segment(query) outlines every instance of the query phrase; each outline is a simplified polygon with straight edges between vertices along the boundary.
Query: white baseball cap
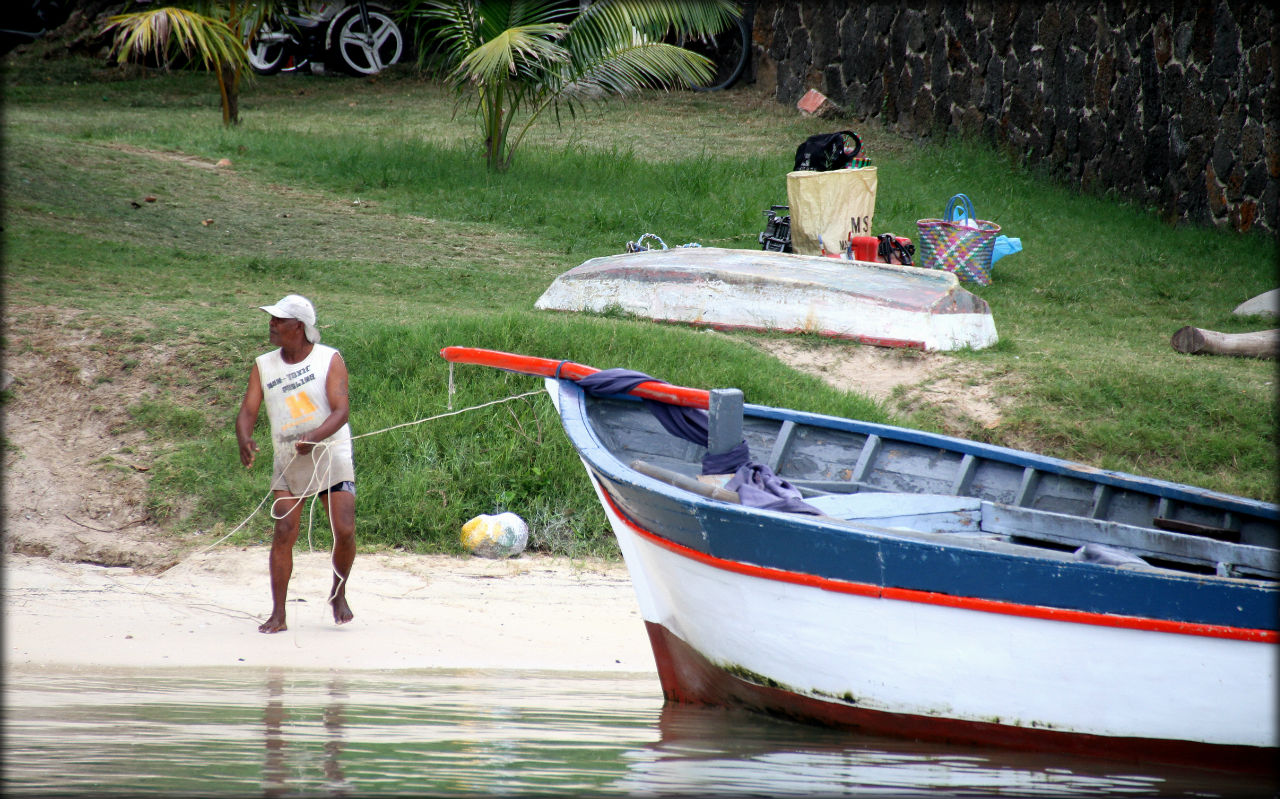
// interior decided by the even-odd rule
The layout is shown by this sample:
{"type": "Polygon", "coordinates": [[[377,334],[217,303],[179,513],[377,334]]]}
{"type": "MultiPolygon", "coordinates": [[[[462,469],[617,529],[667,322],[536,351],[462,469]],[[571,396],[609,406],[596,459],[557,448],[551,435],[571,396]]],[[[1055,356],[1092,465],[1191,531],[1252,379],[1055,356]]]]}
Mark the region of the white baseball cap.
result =
{"type": "Polygon", "coordinates": [[[260,309],[275,317],[282,318],[296,319],[304,323],[304,330],[307,340],[312,343],[318,343],[320,339],[320,333],[316,327],[316,315],[312,303],[304,297],[296,294],[292,294],[284,297],[274,305],[266,306],[260,306],[260,309]]]}

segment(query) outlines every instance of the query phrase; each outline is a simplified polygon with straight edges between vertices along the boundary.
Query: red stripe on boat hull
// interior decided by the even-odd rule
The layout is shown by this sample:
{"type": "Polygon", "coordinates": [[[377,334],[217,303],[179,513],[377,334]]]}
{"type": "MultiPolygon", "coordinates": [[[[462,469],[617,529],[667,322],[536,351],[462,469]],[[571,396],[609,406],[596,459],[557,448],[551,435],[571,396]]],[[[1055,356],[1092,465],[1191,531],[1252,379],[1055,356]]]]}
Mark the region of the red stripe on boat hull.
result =
{"type": "Polygon", "coordinates": [[[829,578],[717,557],[685,546],[641,527],[620,507],[608,490],[593,476],[611,510],[635,534],[674,553],[716,568],[758,578],[814,587],[839,593],[953,607],[984,612],[1110,627],[1268,643],[1280,642],[1280,632],[1170,620],[1128,616],[1018,603],[974,597],[957,596],[916,589],[896,588],[829,578]]]}
{"type": "Polygon", "coordinates": [[[837,700],[827,701],[794,693],[783,688],[754,683],[708,660],[676,635],[659,624],[645,621],[665,699],[671,702],[727,707],[739,707],[801,722],[907,739],[992,746],[1031,751],[1052,751],[1117,760],[1152,762],[1261,774],[1277,774],[1277,749],[1129,737],[1110,737],[927,716],[920,716],[860,708],[837,700]]]}

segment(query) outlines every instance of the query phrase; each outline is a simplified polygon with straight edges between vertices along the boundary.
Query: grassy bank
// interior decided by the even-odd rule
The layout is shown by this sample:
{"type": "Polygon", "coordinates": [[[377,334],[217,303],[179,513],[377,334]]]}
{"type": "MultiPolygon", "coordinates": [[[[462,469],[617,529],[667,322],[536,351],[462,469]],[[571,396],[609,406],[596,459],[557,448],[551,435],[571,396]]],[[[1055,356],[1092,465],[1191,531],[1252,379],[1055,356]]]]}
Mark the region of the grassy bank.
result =
{"type": "MultiPolygon", "coordinates": [[[[657,94],[596,108],[561,127],[540,125],[507,175],[484,171],[472,119],[439,89],[404,71],[372,81],[288,75],[258,80],[242,98],[243,124],[228,131],[219,125],[212,79],[196,73],[125,78],[83,62],[38,63],[7,71],[4,140],[6,349],[26,346],[50,308],[73,309],[71,325],[92,338],[116,373],[148,369],[147,390],[124,399],[132,424],[146,428],[159,452],[152,478],[152,511],[178,529],[226,530],[248,514],[266,486],[265,462],[247,475],[237,464],[231,425],[251,358],[266,348],[266,316],[253,309],[294,290],[316,301],[326,342],[342,349],[352,372],[353,430],[362,433],[537,389],[534,379],[460,366],[450,399],[448,366],[435,353],[446,344],[466,344],[638,369],[680,384],[742,387],[750,401],[919,425],[1091,463],[1272,500],[1276,470],[1273,363],[1178,355],[1168,337],[1184,323],[1235,333],[1270,326],[1267,320],[1232,317],[1234,305],[1275,285],[1276,244],[1264,237],[1169,227],[1144,210],[1048,183],[983,148],[961,143],[920,147],[853,120],[880,172],[875,228],[915,237],[915,219],[939,215],[952,192],[964,191],[1026,249],[996,265],[994,285],[974,290],[993,306],[1001,343],[992,349],[947,356],[984,374],[1009,402],[1001,423],[992,429],[924,407],[913,418],[896,418],[863,396],[836,391],[748,346],[754,334],[719,335],[625,319],[536,313],[532,303],[557,273],[651,231],[674,243],[753,248],[769,205],[786,202],[784,177],[798,141],[835,123],[805,118],[748,92],[657,94]]],[[[478,513],[512,509],[532,522],[534,545],[563,553],[608,552],[612,545],[590,488],[544,398],[533,397],[366,438],[357,443],[361,537],[369,544],[448,550],[462,522],[478,513]]],[[[266,523],[244,532],[244,540],[262,540],[266,523]]],[[[854,345],[814,340],[808,346],[839,349],[854,345]]]]}

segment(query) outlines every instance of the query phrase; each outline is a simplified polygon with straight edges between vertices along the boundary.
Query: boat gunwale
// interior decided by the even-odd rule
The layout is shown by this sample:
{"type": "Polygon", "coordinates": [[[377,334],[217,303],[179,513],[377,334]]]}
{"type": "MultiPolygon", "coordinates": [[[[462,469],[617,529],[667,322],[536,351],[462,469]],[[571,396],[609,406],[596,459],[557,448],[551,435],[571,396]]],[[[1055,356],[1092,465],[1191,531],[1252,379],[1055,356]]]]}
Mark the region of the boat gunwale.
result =
{"type": "MultiPolygon", "coordinates": [[[[791,409],[781,409],[753,403],[743,403],[743,416],[749,411],[760,417],[786,421],[788,416],[821,427],[832,427],[862,434],[889,432],[890,436],[912,443],[930,445],[1050,473],[1127,489],[1148,492],[1160,497],[1248,513],[1273,521],[1280,520],[1280,505],[1179,483],[1096,467],[1041,454],[924,431],[791,409]]],[[[571,367],[582,375],[593,374],[602,370],[566,360],[550,359],[471,347],[444,347],[439,353],[449,362],[472,363],[571,383],[578,392],[585,394],[572,375],[562,379],[560,370],[571,367]]],[[[683,407],[708,409],[710,392],[704,389],[690,388],[655,379],[634,388],[630,393],[608,395],[612,399],[637,401],[642,389],[647,389],[646,398],[683,407]]]]}
{"type": "MultiPolygon", "coordinates": [[[[920,430],[799,410],[779,408],[747,402],[743,404],[743,415],[829,428],[866,435],[876,435],[885,440],[900,440],[908,443],[936,447],[1024,468],[1032,468],[1044,473],[1070,477],[1184,502],[1207,505],[1222,510],[1241,512],[1280,522],[1280,505],[1175,482],[1092,466],[1052,456],[920,430]]],[[[593,399],[636,401],[641,399],[627,394],[595,396],[593,399]]],[[[780,474],[785,479],[804,479],[780,474]]]]}

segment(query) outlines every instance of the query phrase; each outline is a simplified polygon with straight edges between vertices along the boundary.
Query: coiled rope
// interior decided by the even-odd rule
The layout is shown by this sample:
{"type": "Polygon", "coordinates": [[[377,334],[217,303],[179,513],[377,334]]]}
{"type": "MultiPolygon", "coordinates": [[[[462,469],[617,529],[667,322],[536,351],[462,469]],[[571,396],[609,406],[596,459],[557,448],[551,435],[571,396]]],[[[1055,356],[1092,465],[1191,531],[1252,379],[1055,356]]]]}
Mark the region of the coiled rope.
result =
{"type": "MultiPolygon", "coordinates": [[[[447,411],[415,420],[352,436],[350,440],[370,437],[392,431],[474,411],[540,394],[541,389],[513,395],[453,411],[453,396],[455,392],[453,366],[450,362],[449,369],[447,411]]],[[[234,528],[216,541],[192,554],[200,555],[220,545],[247,525],[275,493],[269,488],[266,494],[251,513],[234,528]]],[[[273,501],[270,513],[273,520],[285,518],[302,502],[306,501],[307,496],[282,496],[273,501]],[[276,514],[276,502],[295,502],[281,515],[276,514]]],[[[308,551],[313,553],[312,534],[315,508],[319,497],[318,493],[313,495],[308,520],[307,533],[308,551]]],[[[325,479],[332,469],[331,458],[316,457],[310,484],[314,484],[322,459],[326,466],[325,479]]],[[[331,603],[345,579],[331,564],[332,570],[338,579],[327,601],[331,603]]],[[[187,558],[156,574],[144,587],[144,592],[152,582],[191,559],[187,558]]],[[[317,448],[331,446],[330,442],[316,442],[313,446],[317,448]]],[[[285,468],[298,457],[296,450],[285,468]]],[[[333,534],[333,521],[330,516],[330,527],[333,534]]],[[[330,485],[320,480],[319,485],[330,485]]]]}

